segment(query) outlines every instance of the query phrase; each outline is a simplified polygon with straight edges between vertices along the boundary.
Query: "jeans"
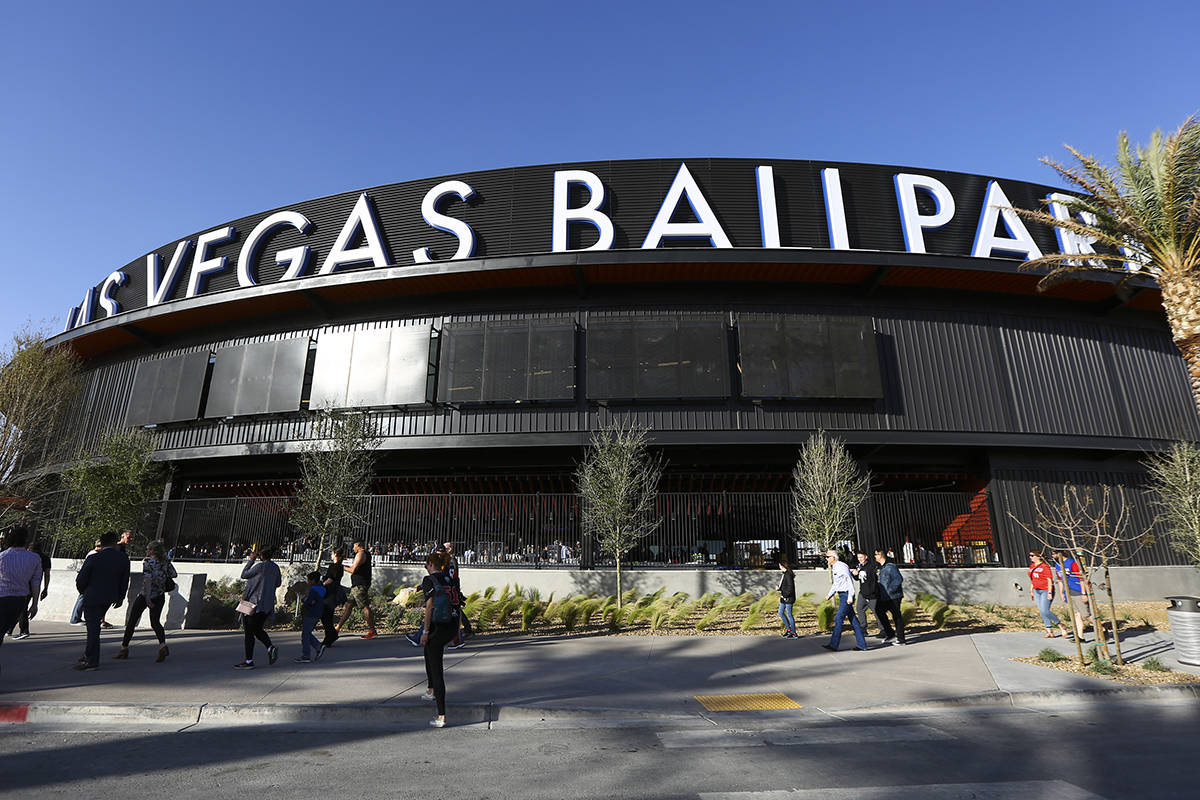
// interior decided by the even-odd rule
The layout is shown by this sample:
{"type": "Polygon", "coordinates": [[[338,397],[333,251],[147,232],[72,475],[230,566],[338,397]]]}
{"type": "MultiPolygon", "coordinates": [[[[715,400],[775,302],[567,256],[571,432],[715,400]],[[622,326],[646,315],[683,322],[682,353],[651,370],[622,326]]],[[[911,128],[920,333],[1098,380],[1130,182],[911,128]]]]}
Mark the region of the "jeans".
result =
{"type": "Polygon", "coordinates": [[[87,664],[95,666],[99,663],[101,623],[110,604],[83,606],[83,612],[87,634],[84,656],[87,664]]]}
{"type": "Polygon", "coordinates": [[[445,715],[445,698],[446,692],[443,667],[444,651],[445,646],[456,637],[459,627],[455,624],[435,624],[431,626],[430,634],[424,649],[424,657],[429,687],[433,689],[437,707],[437,713],[440,717],[445,715]]]}
{"type": "Polygon", "coordinates": [[[786,603],[781,601],[779,605],[778,614],[784,626],[787,631],[794,634],[796,629],[793,613],[793,603],[786,603]]]}
{"type": "Polygon", "coordinates": [[[1036,604],[1044,624],[1047,629],[1057,627],[1061,627],[1061,622],[1057,616],[1051,611],[1051,597],[1048,590],[1040,589],[1034,589],[1033,591],[1036,604]]]}
{"type": "Polygon", "coordinates": [[[264,626],[268,615],[264,613],[254,613],[243,617],[243,621],[245,648],[245,661],[253,661],[254,643],[256,638],[268,648],[272,646],[271,640],[264,630],[264,626]]]}
{"type": "Polygon", "coordinates": [[[129,608],[121,647],[128,647],[133,636],[135,628],[140,620],[144,610],[149,609],[151,626],[160,644],[165,645],[165,632],[160,620],[161,614],[166,602],[166,595],[160,595],[148,601],[144,595],[139,593],[129,608]]]}
{"type": "Polygon", "coordinates": [[[839,600],[838,608],[834,620],[830,644],[835,650],[839,646],[844,620],[849,617],[855,637],[857,647],[866,650],[866,643],[862,628],[853,612],[852,608],[847,600],[847,592],[837,592],[839,600]]]}
{"type": "Polygon", "coordinates": [[[310,645],[312,650],[320,649],[322,643],[313,635],[313,631],[318,622],[320,622],[320,618],[316,617],[304,616],[302,623],[302,634],[301,638],[302,650],[302,657],[308,658],[310,655],[310,645]]]}

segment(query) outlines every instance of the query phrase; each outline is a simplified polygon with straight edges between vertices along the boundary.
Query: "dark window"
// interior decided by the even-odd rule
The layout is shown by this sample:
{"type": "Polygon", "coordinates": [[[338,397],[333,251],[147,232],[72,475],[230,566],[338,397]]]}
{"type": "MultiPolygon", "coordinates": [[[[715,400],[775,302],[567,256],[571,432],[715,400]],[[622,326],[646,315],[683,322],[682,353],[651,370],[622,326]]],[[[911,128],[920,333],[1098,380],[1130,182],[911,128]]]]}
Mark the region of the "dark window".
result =
{"type": "Polygon", "coordinates": [[[798,315],[765,315],[745,314],[738,319],[739,363],[744,396],[772,398],[876,398],[882,396],[876,341],[871,319],[862,317],[832,318],[798,315]]]}
{"type": "Polygon", "coordinates": [[[299,409],[309,344],[307,337],[218,349],[216,353],[205,416],[210,417],[233,416],[294,411],[299,409]]]}
{"type": "Polygon", "coordinates": [[[310,400],[310,408],[356,408],[378,406],[418,405],[427,402],[427,386],[430,369],[430,327],[417,327],[321,334],[318,341],[310,400]]]}
{"type": "Polygon", "coordinates": [[[589,323],[587,334],[588,397],[595,399],[658,399],[723,397],[728,395],[728,359],[724,319],[716,314],[698,317],[658,317],[602,319],[589,323]]]}
{"type": "Polygon", "coordinates": [[[135,426],[193,420],[198,418],[209,353],[206,351],[141,362],[137,367],[125,420],[126,425],[135,426]]]}
{"type": "Polygon", "coordinates": [[[438,401],[451,403],[547,401],[567,401],[575,398],[575,329],[572,320],[556,319],[475,323],[454,323],[446,325],[442,333],[438,401]]]}

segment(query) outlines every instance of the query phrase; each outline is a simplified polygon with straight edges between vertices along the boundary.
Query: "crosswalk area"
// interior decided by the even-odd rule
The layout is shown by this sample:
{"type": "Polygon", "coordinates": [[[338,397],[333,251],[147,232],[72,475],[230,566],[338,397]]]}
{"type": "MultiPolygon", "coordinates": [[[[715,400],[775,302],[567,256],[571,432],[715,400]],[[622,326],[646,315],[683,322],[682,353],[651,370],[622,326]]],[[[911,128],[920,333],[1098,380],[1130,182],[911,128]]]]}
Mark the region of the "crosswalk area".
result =
{"type": "Polygon", "coordinates": [[[698,794],[699,800],[1106,800],[1104,798],[1065,781],[1052,780],[1048,781],[1019,781],[863,787],[845,787],[703,793],[698,794]]]}

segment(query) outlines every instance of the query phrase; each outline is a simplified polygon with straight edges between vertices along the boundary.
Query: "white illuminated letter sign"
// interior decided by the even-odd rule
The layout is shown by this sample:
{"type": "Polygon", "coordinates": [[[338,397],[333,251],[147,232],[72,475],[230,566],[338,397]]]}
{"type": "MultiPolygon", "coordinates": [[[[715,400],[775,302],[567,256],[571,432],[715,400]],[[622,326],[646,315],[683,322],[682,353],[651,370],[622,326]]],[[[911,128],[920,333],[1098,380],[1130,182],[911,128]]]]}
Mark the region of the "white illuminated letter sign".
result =
{"type": "Polygon", "coordinates": [[[840,175],[838,168],[824,168],[822,172],[822,181],[830,245],[832,249],[846,250],[850,249],[840,175]]]}
{"type": "Polygon", "coordinates": [[[165,276],[160,277],[161,260],[157,253],[152,253],[146,256],[147,294],[146,303],[147,307],[160,304],[169,300],[175,289],[183,263],[192,245],[191,239],[178,242],[165,276]]]}
{"type": "Polygon", "coordinates": [[[597,242],[581,250],[607,250],[612,248],[614,240],[614,228],[610,218],[602,212],[605,202],[605,188],[601,180],[591,172],[580,170],[563,170],[554,172],[552,223],[552,252],[567,252],[568,224],[572,222],[584,222],[593,225],[599,233],[597,242]],[[587,187],[590,194],[588,202],[580,208],[567,208],[570,184],[581,184],[587,187]]]}
{"type": "Polygon", "coordinates": [[[202,234],[198,237],[186,297],[190,298],[198,295],[203,289],[204,284],[208,276],[222,271],[227,267],[228,258],[224,256],[213,258],[208,257],[209,251],[212,246],[226,242],[232,239],[235,231],[232,225],[202,234]]]}
{"type": "MultiPolygon", "coordinates": [[[[306,235],[312,224],[304,215],[293,211],[281,211],[272,214],[262,220],[248,235],[240,252],[237,268],[239,286],[250,287],[257,284],[252,270],[258,258],[258,250],[262,239],[274,228],[289,225],[306,235]]],[[[306,268],[311,250],[310,247],[303,245],[276,252],[276,264],[289,267],[280,280],[289,280],[300,276],[306,268]]]]}
{"type": "Polygon", "coordinates": [[[388,266],[388,258],[385,252],[374,207],[366,193],[362,193],[340,232],[334,245],[322,264],[318,274],[325,275],[332,273],[338,267],[370,261],[374,267],[380,268],[388,266]],[[365,240],[364,245],[353,249],[348,249],[351,242],[360,229],[365,240]]]}
{"type": "Polygon", "coordinates": [[[944,226],[953,218],[955,211],[955,201],[950,191],[943,183],[932,177],[913,174],[897,173],[894,180],[901,217],[902,227],[907,253],[927,253],[923,233],[944,226]],[[935,202],[935,212],[930,215],[924,215],[919,212],[916,194],[917,189],[927,192],[935,202]]]}
{"type": "MultiPolygon", "coordinates": [[[[437,211],[437,207],[443,198],[453,195],[458,197],[465,202],[474,196],[474,189],[462,181],[452,180],[434,186],[424,197],[421,208],[423,218],[430,226],[454,235],[458,240],[458,247],[451,260],[470,258],[474,255],[475,245],[475,234],[467,223],[445,215],[437,211]]],[[[412,255],[415,263],[430,263],[432,258],[428,247],[422,247],[413,251],[412,255]]]]}
{"type": "Polygon", "coordinates": [[[972,252],[973,257],[990,258],[995,251],[1020,257],[1026,260],[1042,257],[1042,252],[1017,214],[999,183],[993,180],[989,182],[972,252]],[[996,236],[997,222],[1002,220],[1008,236],[996,236]]]}
{"type": "Polygon", "coordinates": [[[686,165],[681,163],[680,167],[651,227],[642,245],[642,249],[656,249],[664,238],[708,238],[712,246],[718,248],[732,248],[731,243],[686,165]],[[685,197],[698,221],[693,223],[671,223],[670,219],[679,203],[685,197]]]}
{"type": "Polygon", "coordinates": [[[99,303],[109,317],[114,316],[121,313],[120,305],[112,296],[112,292],[117,288],[125,285],[129,278],[123,271],[115,271],[108,276],[101,287],[99,295],[99,303]]]}
{"type": "Polygon", "coordinates": [[[70,327],[76,327],[87,324],[93,321],[93,311],[95,296],[95,288],[93,287],[88,289],[84,299],[69,322],[70,327]]]}

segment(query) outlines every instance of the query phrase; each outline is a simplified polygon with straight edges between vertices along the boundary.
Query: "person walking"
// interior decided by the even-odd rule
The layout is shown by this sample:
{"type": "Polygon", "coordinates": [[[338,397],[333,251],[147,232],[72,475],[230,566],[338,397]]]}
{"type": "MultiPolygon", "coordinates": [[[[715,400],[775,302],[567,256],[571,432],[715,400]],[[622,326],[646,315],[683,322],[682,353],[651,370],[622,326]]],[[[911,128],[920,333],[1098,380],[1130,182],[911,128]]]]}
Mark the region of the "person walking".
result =
{"type": "Polygon", "coordinates": [[[341,618],[335,627],[336,632],[340,635],[341,629],[356,605],[362,610],[368,630],[361,638],[372,639],[378,635],[375,629],[370,601],[370,588],[372,580],[372,556],[361,539],[352,543],[355,554],[353,562],[345,570],[351,574],[351,587],[349,599],[346,604],[341,618]]]}
{"type": "Polygon", "coordinates": [[[1046,629],[1045,638],[1056,638],[1053,629],[1057,627],[1063,637],[1070,635],[1059,619],[1051,610],[1054,594],[1053,571],[1045,559],[1041,551],[1034,551],[1029,552],[1029,558],[1031,565],[1028,571],[1030,582],[1030,599],[1036,604],[1046,629]]]}
{"type": "Polygon", "coordinates": [[[821,646],[832,651],[837,651],[840,642],[844,620],[849,616],[855,637],[857,650],[863,651],[868,650],[862,627],[853,613],[853,604],[855,596],[854,580],[847,565],[841,561],[836,551],[830,549],[826,554],[827,561],[832,571],[831,590],[827,593],[826,600],[836,596],[838,604],[830,642],[821,646]]]}
{"type": "Polygon", "coordinates": [[[1055,573],[1059,586],[1060,596],[1069,609],[1068,613],[1072,615],[1076,634],[1082,643],[1085,624],[1090,623],[1095,629],[1095,620],[1090,601],[1090,594],[1082,579],[1082,572],[1080,563],[1068,553],[1055,551],[1052,555],[1055,573]]]}
{"type": "Polygon", "coordinates": [[[272,561],[273,549],[269,547],[253,553],[242,569],[241,578],[247,581],[242,601],[238,608],[243,615],[244,642],[245,656],[244,660],[234,665],[235,669],[247,670],[255,668],[254,657],[255,640],[261,641],[266,647],[269,664],[275,664],[279,654],[265,630],[266,621],[274,612],[276,593],[282,579],[280,568],[272,561]]]}
{"type": "Polygon", "coordinates": [[[877,597],[875,603],[876,614],[881,626],[885,643],[900,645],[906,644],[901,604],[903,596],[903,578],[896,564],[887,560],[882,550],[876,550],[874,555],[878,568],[877,597]],[[886,619],[890,615],[891,623],[886,619]]]}
{"type": "Polygon", "coordinates": [[[321,582],[321,574],[317,571],[311,571],[307,576],[309,589],[303,604],[303,615],[301,640],[302,646],[301,656],[295,659],[295,663],[311,663],[315,660],[319,660],[327,647],[313,635],[313,631],[323,612],[326,593],[326,589],[321,582]],[[310,657],[310,653],[315,651],[315,657],[310,657]]]}
{"type": "Polygon", "coordinates": [[[340,635],[334,623],[336,608],[346,602],[346,593],[341,584],[345,570],[343,563],[344,555],[343,547],[339,546],[331,550],[331,562],[328,566],[322,583],[326,591],[321,614],[321,620],[324,632],[322,644],[327,648],[333,646],[335,641],[340,635]]]}
{"type": "Polygon", "coordinates": [[[781,557],[779,561],[779,567],[782,573],[778,589],[780,596],[778,613],[784,627],[783,638],[797,638],[793,609],[795,601],[795,576],[792,568],[786,559],[781,557]]]}
{"type": "Polygon", "coordinates": [[[443,663],[445,646],[455,638],[458,630],[458,615],[455,610],[454,590],[445,571],[449,565],[450,555],[443,550],[434,550],[426,560],[427,575],[423,580],[421,587],[425,597],[425,607],[420,642],[423,647],[428,687],[423,699],[436,702],[437,716],[429,723],[433,727],[444,727],[446,714],[445,698],[446,692],[443,663]]]}
{"type": "Polygon", "coordinates": [[[30,618],[29,609],[38,607],[34,599],[46,600],[50,581],[52,564],[50,556],[43,552],[42,545],[36,541],[28,545],[27,549],[40,557],[42,571],[42,591],[38,594],[31,595],[17,622],[18,632],[11,637],[16,641],[30,637],[30,628],[29,624],[30,618]]]}
{"type": "Polygon", "coordinates": [[[116,548],[117,536],[115,530],[103,533],[99,541],[101,550],[86,558],[76,578],[76,586],[83,598],[82,602],[83,614],[87,630],[87,640],[84,656],[75,668],[81,670],[96,670],[99,666],[100,637],[101,623],[107,610],[119,608],[126,597],[130,576],[129,558],[116,548]]]}
{"type": "Polygon", "coordinates": [[[878,595],[878,586],[875,563],[864,552],[858,551],[856,555],[857,564],[851,567],[851,574],[857,582],[854,612],[865,635],[868,627],[867,613],[868,607],[874,608],[878,595]]]}
{"type": "Polygon", "coordinates": [[[38,555],[25,548],[28,538],[28,531],[25,527],[19,526],[8,531],[4,538],[7,548],[0,552],[0,644],[24,612],[29,619],[35,617],[38,609],[39,587],[42,581],[42,561],[38,555]]]}
{"type": "Polygon", "coordinates": [[[151,626],[160,646],[155,663],[161,663],[169,655],[164,628],[161,622],[161,615],[166,603],[168,591],[168,581],[173,582],[178,575],[175,569],[166,556],[164,543],[159,539],[147,544],[145,558],[142,565],[142,590],[133,601],[128,612],[121,646],[113,659],[128,659],[130,641],[144,611],[149,610],[151,626]]]}

